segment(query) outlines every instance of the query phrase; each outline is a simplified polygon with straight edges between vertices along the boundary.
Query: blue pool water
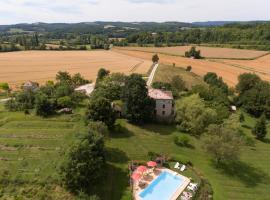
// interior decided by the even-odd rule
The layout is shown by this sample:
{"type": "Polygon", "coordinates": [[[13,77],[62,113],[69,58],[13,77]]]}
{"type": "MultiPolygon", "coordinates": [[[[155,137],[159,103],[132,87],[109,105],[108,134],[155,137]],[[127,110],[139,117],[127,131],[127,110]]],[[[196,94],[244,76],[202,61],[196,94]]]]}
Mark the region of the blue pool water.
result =
{"type": "Polygon", "coordinates": [[[172,196],[183,183],[183,179],[182,179],[178,176],[174,176],[174,175],[170,173],[165,171],[166,172],[163,172],[147,187],[142,191],[139,195],[142,200],[169,200],[172,196]]]}

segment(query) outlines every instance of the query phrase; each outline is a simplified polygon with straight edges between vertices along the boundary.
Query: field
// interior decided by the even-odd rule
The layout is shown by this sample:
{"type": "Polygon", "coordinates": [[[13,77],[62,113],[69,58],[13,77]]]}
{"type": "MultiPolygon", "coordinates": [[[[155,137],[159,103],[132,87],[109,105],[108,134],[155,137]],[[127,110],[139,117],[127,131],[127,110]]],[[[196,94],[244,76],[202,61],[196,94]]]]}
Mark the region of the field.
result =
{"type": "MultiPolygon", "coordinates": [[[[254,59],[260,57],[269,53],[269,52],[265,51],[247,50],[236,49],[226,48],[210,47],[196,46],[197,50],[201,50],[201,53],[203,57],[208,58],[223,58],[230,59],[228,58],[235,59],[254,59]]],[[[178,46],[174,47],[125,47],[125,49],[129,50],[138,51],[142,51],[156,53],[161,53],[169,55],[182,56],[184,56],[186,51],[190,50],[191,46],[178,46]]]]}
{"type": "Polygon", "coordinates": [[[67,71],[73,74],[76,73],[80,73],[88,79],[95,80],[97,72],[101,67],[105,68],[113,72],[121,72],[127,74],[133,73],[133,72],[145,74],[151,66],[151,61],[143,60],[145,59],[136,58],[110,51],[22,51],[24,52],[0,53],[0,70],[1,71],[0,78],[1,82],[7,82],[13,86],[17,86],[28,80],[36,81],[40,83],[43,83],[49,80],[54,80],[55,76],[58,71],[67,71]]]}
{"type": "Polygon", "coordinates": [[[192,72],[188,72],[184,69],[167,65],[159,65],[158,69],[155,75],[153,82],[166,82],[170,83],[171,82],[173,77],[178,75],[179,76],[185,81],[187,89],[191,89],[193,85],[204,84],[204,82],[201,77],[200,77],[192,72]]]}
{"type": "MultiPolygon", "coordinates": [[[[258,74],[261,78],[265,80],[270,81],[270,74],[259,70],[260,68],[265,67],[264,70],[270,67],[269,64],[270,57],[269,55],[259,58],[255,60],[238,60],[216,59],[201,59],[199,60],[186,58],[179,56],[175,56],[164,54],[159,54],[160,63],[168,65],[172,65],[173,62],[178,67],[186,68],[188,66],[192,66],[192,72],[200,76],[204,76],[208,72],[214,72],[221,76],[226,83],[230,86],[235,86],[238,82],[238,76],[243,73],[254,73],[258,74]],[[233,65],[226,62],[243,62],[247,65],[254,62],[255,63],[261,61],[262,62],[252,67],[245,66],[233,65]]],[[[120,53],[138,58],[151,60],[153,53],[146,52],[137,50],[136,51],[128,50],[125,48],[118,48],[113,50],[120,53]]]]}

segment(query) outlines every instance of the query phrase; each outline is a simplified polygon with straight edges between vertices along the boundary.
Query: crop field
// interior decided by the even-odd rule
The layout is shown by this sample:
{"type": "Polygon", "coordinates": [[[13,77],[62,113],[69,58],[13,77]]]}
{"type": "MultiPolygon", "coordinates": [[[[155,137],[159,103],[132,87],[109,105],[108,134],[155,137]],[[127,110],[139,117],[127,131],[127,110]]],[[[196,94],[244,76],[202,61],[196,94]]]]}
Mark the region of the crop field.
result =
{"type": "MultiPolygon", "coordinates": [[[[210,58],[237,59],[254,59],[260,57],[269,53],[269,52],[265,51],[247,50],[235,49],[227,48],[209,47],[197,46],[196,48],[201,51],[201,55],[206,58],[210,58]]],[[[124,49],[136,51],[140,51],[156,53],[161,53],[169,55],[182,56],[184,56],[186,51],[190,50],[191,46],[177,46],[175,47],[125,47],[124,49]]]]}
{"type": "Polygon", "coordinates": [[[266,56],[261,57],[255,60],[215,60],[213,61],[218,62],[233,66],[245,69],[266,75],[266,76],[270,76],[270,55],[266,55],[266,56]]]}
{"type": "MultiPolygon", "coordinates": [[[[234,86],[237,84],[239,75],[245,73],[255,73],[259,75],[262,79],[270,81],[270,74],[258,69],[265,67],[264,70],[267,70],[267,66],[269,68],[270,57],[269,55],[259,58],[255,60],[238,60],[216,59],[199,59],[199,60],[181,57],[179,56],[174,56],[166,54],[159,54],[160,63],[168,65],[172,65],[173,62],[178,67],[186,68],[188,66],[192,66],[192,72],[200,76],[204,76],[208,72],[214,72],[221,76],[226,83],[230,86],[234,86]],[[243,62],[246,66],[234,65],[228,62],[243,62]],[[257,63],[257,65],[253,64],[252,67],[247,67],[249,63],[257,63]]],[[[128,50],[124,48],[118,49],[113,50],[123,54],[143,59],[151,60],[153,53],[136,50],[137,51],[128,50]]]]}
{"type": "Polygon", "coordinates": [[[7,82],[13,86],[17,86],[28,80],[36,81],[40,83],[43,83],[49,80],[54,80],[55,74],[59,71],[67,71],[73,74],[76,73],[81,73],[86,79],[94,80],[98,71],[102,67],[114,72],[121,72],[127,74],[133,73],[134,72],[144,74],[148,71],[152,63],[151,61],[125,55],[110,51],[22,51],[23,52],[0,53],[0,82],[7,82]]]}

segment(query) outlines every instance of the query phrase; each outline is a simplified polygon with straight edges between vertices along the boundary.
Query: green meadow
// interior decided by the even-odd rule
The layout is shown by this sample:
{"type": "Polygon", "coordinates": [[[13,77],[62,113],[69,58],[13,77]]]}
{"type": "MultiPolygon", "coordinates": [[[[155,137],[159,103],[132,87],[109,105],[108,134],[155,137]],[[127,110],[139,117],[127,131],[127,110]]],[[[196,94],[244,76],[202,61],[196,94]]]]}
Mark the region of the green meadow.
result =
{"type": "MultiPolygon", "coordinates": [[[[107,157],[108,165],[104,170],[104,176],[99,185],[93,186],[93,190],[96,190],[101,199],[108,200],[126,200],[131,199],[128,174],[128,165],[129,161],[134,160],[147,161],[149,151],[166,155],[181,162],[185,162],[190,161],[210,182],[214,191],[214,199],[223,200],[233,199],[246,200],[252,199],[263,200],[269,199],[270,174],[270,135],[263,142],[255,140],[255,146],[244,147],[239,162],[217,168],[203,149],[203,145],[199,138],[189,136],[191,141],[191,148],[181,147],[174,144],[173,139],[174,135],[184,134],[179,132],[171,125],[162,125],[150,124],[142,126],[136,126],[130,124],[124,120],[118,120],[117,122],[121,128],[120,132],[111,133],[106,140],[107,157]]],[[[61,187],[59,179],[58,170],[65,152],[71,144],[87,131],[82,119],[83,109],[78,109],[75,114],[69,116],[65,115],[46,119],[40,118],[33,115],[27,115],[18,112],[12,113],[5,110],[2,104],[0,104],[0,177],[0,194],[2,199],[74,199],[74,197],[61,187]]],[[[256,123],[254,119],[246,115],[246,121],[242,124],[244,133],[251,137],[251,127],[256,123]]]]}

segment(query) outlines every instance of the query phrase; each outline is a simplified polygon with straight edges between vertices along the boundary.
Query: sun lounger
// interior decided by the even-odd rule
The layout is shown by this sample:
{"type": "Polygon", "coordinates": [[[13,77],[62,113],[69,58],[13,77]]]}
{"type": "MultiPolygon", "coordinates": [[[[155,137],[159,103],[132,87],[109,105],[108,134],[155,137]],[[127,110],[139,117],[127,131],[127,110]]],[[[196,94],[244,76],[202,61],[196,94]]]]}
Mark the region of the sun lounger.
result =
{"type": "Polygon", "coordinates": [[[190,183],[189,185],[194,188],[197,188],[198,184],[196,183],[190,183]]]}
{"type": "Polygon", "coordinates": [[[183,172],[186,168],[185,164],[184,166],[183,164],[182,167],[181,166],[180,171],[182,171],[183,172]]]}
{"type": "Polygon", "coordinates": [[[177,162],[174,167],[175,169],[179,169],[179,167],[180,163],[178,162],[177,162]]]}

